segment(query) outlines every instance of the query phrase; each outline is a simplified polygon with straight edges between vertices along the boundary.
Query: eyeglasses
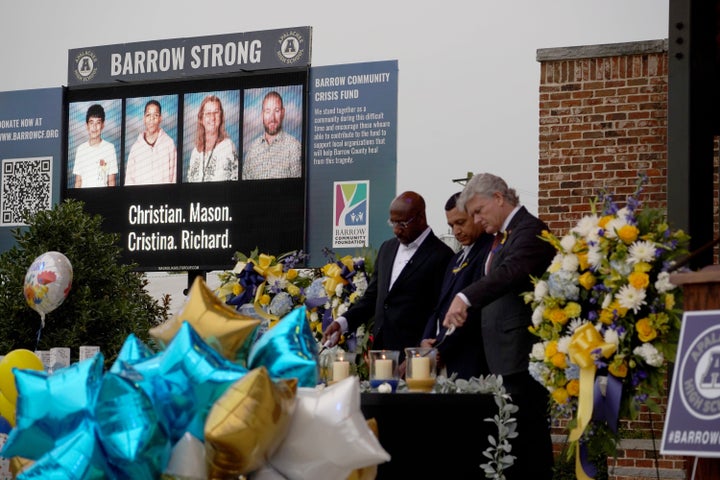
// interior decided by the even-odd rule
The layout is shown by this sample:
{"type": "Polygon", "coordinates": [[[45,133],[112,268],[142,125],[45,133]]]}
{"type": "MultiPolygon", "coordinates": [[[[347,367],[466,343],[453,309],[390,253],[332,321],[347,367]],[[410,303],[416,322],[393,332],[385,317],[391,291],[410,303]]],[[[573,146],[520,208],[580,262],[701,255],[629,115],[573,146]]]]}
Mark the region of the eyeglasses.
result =
{"type": "Polygon", "coordinates": [[[387,223],[390,227],[395,228],[399,228],[403,229],[407,228],[410,223],[414,221],[417,217],[418,216],[415,216],[410,219],[406,221],[393,221],[389,219],[388,218],[387,223]]]}

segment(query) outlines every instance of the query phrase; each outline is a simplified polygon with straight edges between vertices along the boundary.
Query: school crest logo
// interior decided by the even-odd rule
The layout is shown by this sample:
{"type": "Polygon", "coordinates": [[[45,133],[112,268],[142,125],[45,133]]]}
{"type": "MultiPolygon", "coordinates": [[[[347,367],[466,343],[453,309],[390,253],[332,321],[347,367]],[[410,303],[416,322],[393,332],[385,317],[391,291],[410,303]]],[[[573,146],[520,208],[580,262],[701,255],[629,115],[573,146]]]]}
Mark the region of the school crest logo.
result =
{"type": "Polygon", "coordinates": [[[97,73],[98,58],[92,50],[86,50],[77,54],[75,58],[75,63],[74,74],[77,79],[84,82],[91,81],[97,73]]]}
{"type": "Polygon", "coordinates": [[[295,63],[304,57],[306,46],[305,38],[298,32],[292,30],[281,35],[278,41],[278,49],[276,53],[279,60],[284,64],[291,65],[295,63]]]}

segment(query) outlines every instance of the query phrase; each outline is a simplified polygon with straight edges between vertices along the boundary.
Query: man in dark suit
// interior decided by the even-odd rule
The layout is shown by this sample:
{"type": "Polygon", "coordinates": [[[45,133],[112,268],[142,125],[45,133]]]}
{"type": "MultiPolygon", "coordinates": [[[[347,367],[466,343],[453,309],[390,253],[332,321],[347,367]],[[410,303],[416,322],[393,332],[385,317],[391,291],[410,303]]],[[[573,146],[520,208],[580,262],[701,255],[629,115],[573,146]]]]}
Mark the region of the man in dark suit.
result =
{"type": "Polygon", "coordinates": [[[331,323],[323,333],[323,343],[331,347],[338,342],[340,332],[354,332],[361,324],[373,321],[372,333],[373,337],[372,349],[400,350],[402,359],[405,348],[419,345],[428,318],[437,301],[444,271],[453,253],[452,249],[435,235],[427,223],[424,198],[416,192],[408,191],[399,195],[391,202],[389,222],[395,236],[381,244],[375,263],[374,269],[365,294],[341,316],[331,323]]]}
{"type": "Polygon", "coordinates": [[[507,479],[552,479],[553,456],[548,415],[548,391],[528,373],[529,355],[536,338],[527,330],[531,325],[531,308],[523,300],[522,293],[533,289],[531,276],[540,277],[550,264],[555,254],[554,248],[540,237],[543,230],[547,230],[547,225],[518,204],[519,199],[514,189],[509,188],[503,179],[489,173],[475,174],[467,183],[458,201],[458,205],[465,208],[488,232],[497,235],[486,263],[486,274],[459,292],[452,301],[443,321],[444,327],[463,327],[467,320],[475,320],[467,313],[480,308],[481,332],[490,373],[502,376],[504,386],[519,409],[516,414],[518,438],[511,440],[512,455],[516,456],[515,463],[505,471],[507,479]]]}
{"type": "MultiPolygon", "coordinates": [[[[465,328],[459,329],[451,335],[445,336],[447,330],[442,324],[447,310],[456,293],[482,276],[484,262],[492,244],[494,236],[486,233],[480,223],[475,223],[472,216],[457,207],[457,201],[461,192],[457,192],[449,198],[445,205],[445,211],[448,225],[462,248],[452,259],[445,272],[439,300],[426,326],[421,346],[436,346],[438,350],[438,364],[444,366],[448,377],[455,373],[458,378],[467,379],[489,374],[482,343],[481,324],[479,318],[467,323],[465,328]]],[[[470,314],[479,316],[480,311],[476,309],[470,314]]]]}

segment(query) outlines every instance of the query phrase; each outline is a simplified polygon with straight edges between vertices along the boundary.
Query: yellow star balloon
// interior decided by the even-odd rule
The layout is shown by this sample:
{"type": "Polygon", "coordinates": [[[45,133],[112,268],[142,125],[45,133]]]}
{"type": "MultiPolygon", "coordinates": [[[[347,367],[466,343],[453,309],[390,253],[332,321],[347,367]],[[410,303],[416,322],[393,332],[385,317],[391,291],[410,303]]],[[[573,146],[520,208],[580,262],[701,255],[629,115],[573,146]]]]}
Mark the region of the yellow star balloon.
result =
{"type": "Polygon", "coordinates": [[[240,314],[232,307],[227,305],[210,290],[202,277],[197,276],[188,295],[188,299],[182,310],[164,323],[151,329],[149,333],[163,348],[167,347],[175,336],[184,321],[188,322],[206,343],[228,360],[233,361],[239,361],[244,364],[251,344],[256,327],[260,324],[260,320],[240,314]]]}
{"type": "Polygon", "coordinates": [[[297,388],[297,379],[284,379],[273,382],[264,366],[252,370],[232,385],[213,405],[206,420],[204,435],[209,478],[236,478],[240,475],[245,475],[263,466],[284,439],[294,412],[297,388]]]}

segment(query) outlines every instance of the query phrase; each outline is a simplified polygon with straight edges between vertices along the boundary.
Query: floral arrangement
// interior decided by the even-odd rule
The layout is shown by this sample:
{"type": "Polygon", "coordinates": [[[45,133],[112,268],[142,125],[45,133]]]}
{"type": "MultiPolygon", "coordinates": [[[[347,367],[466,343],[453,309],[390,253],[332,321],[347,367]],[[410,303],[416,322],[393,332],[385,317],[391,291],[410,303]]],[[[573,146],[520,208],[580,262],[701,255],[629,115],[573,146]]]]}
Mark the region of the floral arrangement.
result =
{"type": "MultiPolygon", "coordinates": [[[[363,296],[367,288],[369,279],[366,267],[366,256],[353,257],[348,255],[338,259],[334,252],[326,248],[324,254],[328,261],[320,270],[320,276],[316,278],[307,290],[305,302],[312,330],[320,341],[322,333],[332,321],[346,312],[350,306],[363,296]]],[[[358,341],[367,343],[365,329],[361,326],[362,332],[353,332],[341,338],[339,344],[349,351],[356,351],[358,341]]]]}
{"type": "MultiPolygon", "coordinates": [[[[339,258],[332,250],[326,248],[322,251],[328,262],[320,268],[299,268],[307,259],[308,255],[301,251],[295,251],[276,256],[262,253],[256,249],[248,256],[239,252],[233,257],[237,262],[234,270],[219,273],[220,286],[215,290],[215,294],[247,315],[256,315],[266,320],[265,328],[270,328],[282,317],[298,305],[305,305],[308,319],[316,340],[320,342],[324,329],[336,318],[344,313],[366,291],[374,257],[372,252],[364,252],[359,256],[346,256],[339,258]]],[[[338,347],[344,350],[361,353],[358,363],[358,375],[367,377],[367,366],[362,354],[367,350],[370,339],[367,329],[362,326],[357,331],[341,337],[338,347]]]]}
{"type": "Polygon", "coordinates": [[[253,310],[244,313],[258,315],[269,322],[270,327],[295,307],[304,303],[304,289],[311,284],[313,277],[312,270],[296,268],[308,257],[303,251],[291,251],[278,256],[259,253],[256,248],[249,256],[239,252],[233,257],[237,262],[233,270],[219,273],[220,285],[215,292],[218,297],[223,298],[228,305],[232,305],[242,311],[249,307],[253,310]]]}
{"type": "Polygon", "coordinates": [[[655,412],[660,412],[655,400],[663,389],[668,363],[674,361],[681,323],[681,290],[670,283],[668,269],[687,252],[689,238],[682,230],[674,231],[669,228],[663,212],[653,209],[641,210],[639,199],[647,178],[641,176],[634,193],[628,197],[625,208],[618,208],[611,196],[601,193],[591,204],[591,214],[583,217],[569,233],[560,238],[543,231],[543,238],[551,243],[558,252],[542,278],[533,278],[534,291],[525,293],[525,300],[533,309],[531,332],[541,339],[532,348],[529,368],[531,375],[550,391],[553,417],[569,419],[570,441],[587,440],[590,432],[609,428],[616,433],[618,418],[636,418],[642,405],[655,412]]]}

